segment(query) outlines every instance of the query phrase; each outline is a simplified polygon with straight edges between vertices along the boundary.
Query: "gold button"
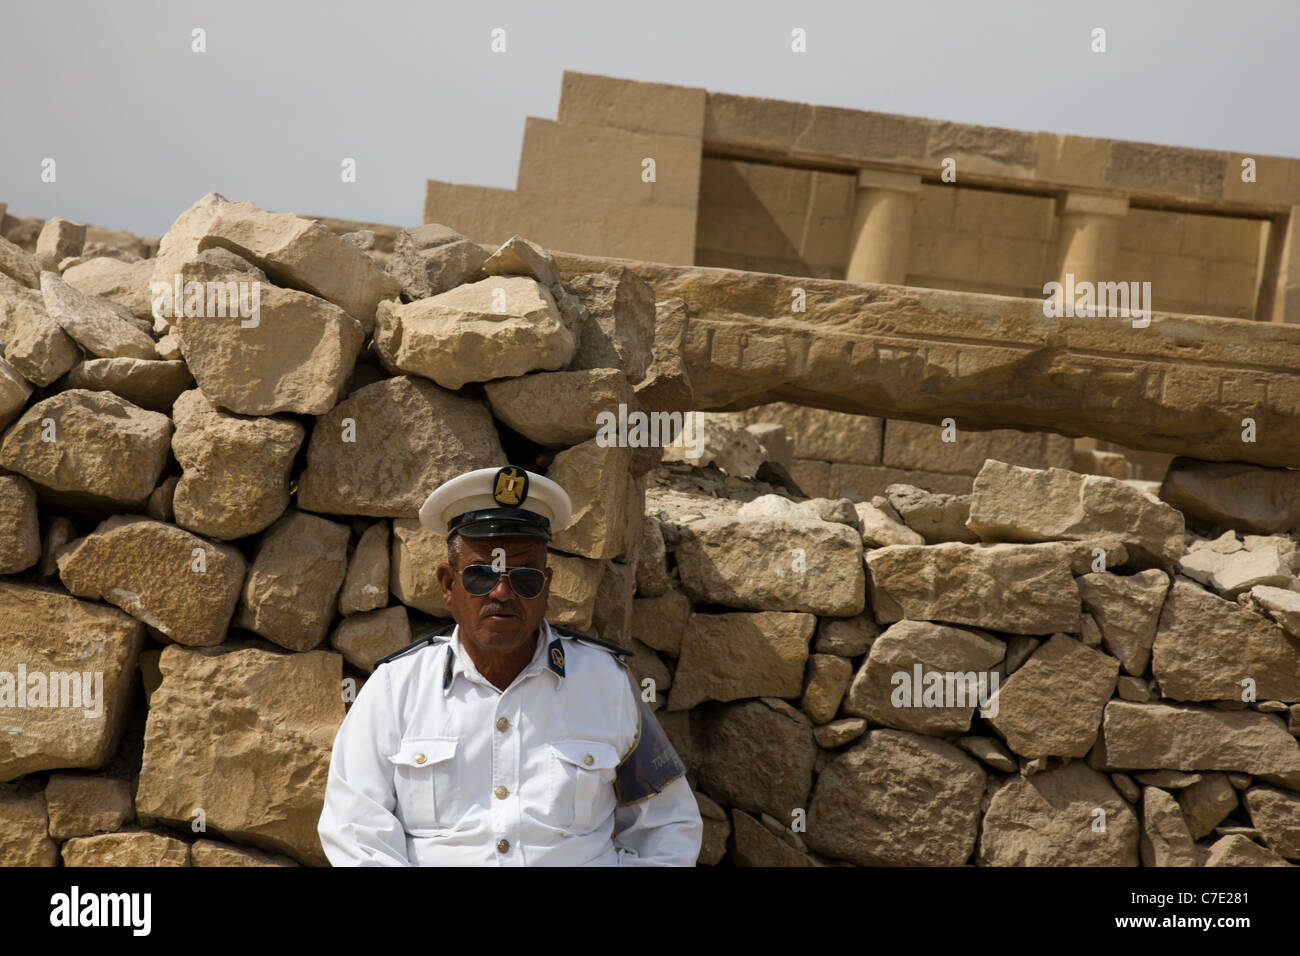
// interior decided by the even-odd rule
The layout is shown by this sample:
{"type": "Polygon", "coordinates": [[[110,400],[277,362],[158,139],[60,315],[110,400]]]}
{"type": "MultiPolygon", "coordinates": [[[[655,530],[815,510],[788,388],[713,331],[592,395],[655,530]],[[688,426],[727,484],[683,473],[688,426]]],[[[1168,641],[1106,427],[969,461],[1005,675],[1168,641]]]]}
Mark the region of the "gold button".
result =
{"type": "Polygon", "coordinates": [[[510,847],[509,840],[503,839],[498,841],[497,846],[498,852],[503,854],[508,852],[510,847]]]}
{"type": "Polygon", "coordinates": [[[495,725],[497,730],[501,732],[507,731],[510,725],[508,719],[504,717],[497,718],[495,725]]]}
{"type": "Polygon", "coordinates": [[[494,790],[494,795],[499,799],[504,799],[508,796],[509,790],[504,786],[497,786],[494,790]]]}
{"type": "Polygon", "coordinates": [[[589,766],[594,763],[594,759],[592,755],[588,754],[583,757],[584,764],[589,766]]]}
{"type": "Polygon", "coordinates": [[[415,760],[417,764],[423,764],[426,760],[426,756],[422,753],[416,755],[415,760]]]}

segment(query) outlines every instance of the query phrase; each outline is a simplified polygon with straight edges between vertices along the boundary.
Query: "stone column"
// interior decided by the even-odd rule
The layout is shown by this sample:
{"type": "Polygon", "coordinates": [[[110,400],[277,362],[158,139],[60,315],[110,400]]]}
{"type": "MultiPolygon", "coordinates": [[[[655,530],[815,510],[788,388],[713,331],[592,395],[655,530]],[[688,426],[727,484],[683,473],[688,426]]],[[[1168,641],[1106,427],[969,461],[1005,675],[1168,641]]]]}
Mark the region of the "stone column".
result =
{"type": "Polygon", "coordinates": [[[921,186],[921,176],[870,169],[858,171],[858,177],[851,246],[845,277],[847,281],[900,284],[905,282],[914,205],[921,186]]]}
{"type": "Polygon", "coordinates": [[[1144,280],[1146,276],[1114,276],[1119,231],[1123,217],[1127,214],[1129,202],[1127,197],[1116,197],[1072,191],[1057,198],[1056,212],[1061,221],[1053,277],[1065,287],[1067,274],[1073,274],[1073,284],[1083,282],[1144,280]]]}

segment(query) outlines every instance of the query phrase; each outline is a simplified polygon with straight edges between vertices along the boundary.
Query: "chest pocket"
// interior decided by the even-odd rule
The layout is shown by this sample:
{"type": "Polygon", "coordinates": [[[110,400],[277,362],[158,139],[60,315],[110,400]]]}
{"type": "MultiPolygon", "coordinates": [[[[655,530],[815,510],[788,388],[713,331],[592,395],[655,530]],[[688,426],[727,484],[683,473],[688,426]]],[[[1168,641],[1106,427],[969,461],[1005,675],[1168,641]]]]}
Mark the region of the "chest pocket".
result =
{"type": "Polygon", "coordinates": [[[610,744],[594,741],[570,740],[552,742],[552,795],[557,825],[574,833],[589,833],[612,813],[616,805],[613,785],[619,760],[618,752],[610,744]]]}
{"type": "Polygon", "coordinates": [[[450,787],[454,785],[454,758],[458,741],[453,737],[412,737],[402,739],[398,752],[388,756],[393,768],[395,793],[397,800],[397,814],[406,829],[411,832],[449,826],[456,821],[446,819],[451,805],[450,787]]]}

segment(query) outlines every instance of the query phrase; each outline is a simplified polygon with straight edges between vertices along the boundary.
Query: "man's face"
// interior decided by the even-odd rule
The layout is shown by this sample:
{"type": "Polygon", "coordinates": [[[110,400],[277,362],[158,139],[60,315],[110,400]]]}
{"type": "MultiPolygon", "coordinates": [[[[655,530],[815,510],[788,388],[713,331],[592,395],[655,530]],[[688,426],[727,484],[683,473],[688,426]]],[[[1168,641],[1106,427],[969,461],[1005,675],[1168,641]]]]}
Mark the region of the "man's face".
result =
{"type": "Polygon", "coordinates": [[[530,643],[545,615],[552,572],[547,566],[547,549],[544,541],[531,537],[474,539],[461,537],[459,559],[455,568],[445,562],[435,570],[443,598],[460,629],[462,638],[490,654],[508,653],[530,643]],[[460,573],[465,567],[474,564],[502,567],[502,556],[505,569],[524,567],[544,570],[546,582],[538,597],[526,599],[515,594],[505,573],[501,575],[492,591],[485,595],[472,595],[465,590],[460,573]]]}

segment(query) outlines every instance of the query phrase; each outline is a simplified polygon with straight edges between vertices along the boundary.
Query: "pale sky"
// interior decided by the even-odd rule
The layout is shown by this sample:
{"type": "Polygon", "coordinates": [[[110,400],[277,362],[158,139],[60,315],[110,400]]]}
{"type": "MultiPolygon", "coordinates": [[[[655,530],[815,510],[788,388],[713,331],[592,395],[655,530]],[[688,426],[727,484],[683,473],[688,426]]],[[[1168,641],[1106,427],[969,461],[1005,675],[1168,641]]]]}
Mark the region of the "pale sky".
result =
{"type": "Polygon", "coordinates": [[[727,92],[1013,128],[1300,158],[1300,124],[1294,98],[1300,86],[1300,4],[1293,0],[1109,0],[1067,4],[1054,0],[931,0],[909,4],[879,0],[602,0],[497,0],[491,3],[376,0],[224,0],[217,5],[186,0],[0,0],[0,197],[12,215],[67,218],[155,236],[209,190],[271,209],[401,225],[419,224],[426,179],[514,188],[526,115],[555,119],[564,69],[727,92]],[[793,27],[807,30],[808,53],[789,52],[793,27]],[[1107,53],[1090,52],[1092,28],[1107,30],[1107,53]],[[357,183],[340,182],[342,158],[357,160],[357,183]],[[492,28],[507,30],[507,52],[490,52],[492,28]],[[191,30],[206,30],[207,53],[191,53],[191,30]],[[57,182],[41,182],[41,163],[55,158],[57,182]]]}

